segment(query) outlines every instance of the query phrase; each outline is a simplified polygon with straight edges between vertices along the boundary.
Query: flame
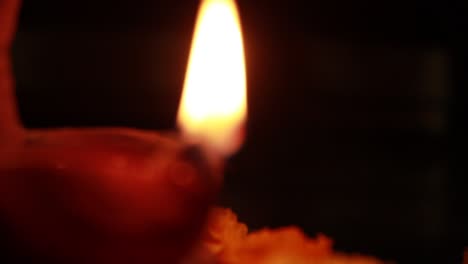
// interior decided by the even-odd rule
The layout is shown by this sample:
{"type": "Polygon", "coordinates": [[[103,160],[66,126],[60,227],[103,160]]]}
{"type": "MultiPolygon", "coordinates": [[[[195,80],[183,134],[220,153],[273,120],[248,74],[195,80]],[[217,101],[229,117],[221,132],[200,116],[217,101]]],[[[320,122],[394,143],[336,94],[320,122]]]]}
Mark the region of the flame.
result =
{"type": "Polygon", "coordinates": [[[201,144],[226,156],[233,154],[240,148],[243,140],[242,132],[247,115],[245,62],[241,26],[237,8],[234,0],[203,0],[199,9],[182,96],[178,114],[178,125],[181,129],[183,134],[189,141],[201,144]]]}

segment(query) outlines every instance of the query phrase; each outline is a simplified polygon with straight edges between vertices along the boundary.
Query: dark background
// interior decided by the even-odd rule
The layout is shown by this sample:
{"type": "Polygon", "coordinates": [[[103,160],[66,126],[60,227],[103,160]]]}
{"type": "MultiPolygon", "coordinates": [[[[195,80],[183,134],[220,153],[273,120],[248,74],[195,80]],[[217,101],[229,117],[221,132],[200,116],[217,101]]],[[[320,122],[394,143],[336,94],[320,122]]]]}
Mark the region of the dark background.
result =
{"type": "MultiPolygon", "coordinates": [[[[465,220],[467,211],[462,197],[465,187],[462,180],[466,168],[454,149],[462,145],[455,137],[463,134],[462,93],[466,86],[466,52],[463,40],[467,13],[461,1],[342,1],[338,0],[290,1],[243,0],[239,2],[244,29],[248,74],[249,111],[248,138],[242,151],[229,163],[222,203],[233,208],[252,229],[298,224],[311,236],[321,232],[333,237],[339,250],[365,253],[405,263],[460,263],[462,246],[467,236],[465,220]]],[[[29,127],[95,126],[126,126],[147,129],[169,130],[173,128],[184,76],[198,1],[100,0],[88,1],[24,0],[19,28],[14,47],[14,65],[17,81],[17,93],[23,122],[29,127]]]]}

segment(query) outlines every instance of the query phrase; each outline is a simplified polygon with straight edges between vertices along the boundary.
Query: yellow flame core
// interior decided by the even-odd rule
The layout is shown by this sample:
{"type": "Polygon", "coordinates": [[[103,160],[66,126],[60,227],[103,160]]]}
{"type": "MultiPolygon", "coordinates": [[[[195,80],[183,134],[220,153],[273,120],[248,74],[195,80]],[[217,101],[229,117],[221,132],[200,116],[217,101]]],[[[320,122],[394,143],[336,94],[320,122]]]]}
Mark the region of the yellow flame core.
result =
{"type": "Polygon", "coordinates": [[[243,140],[242,132],[247,113],[245,59],[240,20],[234,0],[203,0],[200,7],[196,24],[184,86],[183,92],[178,114],[178,124],[186,138],[191,141],[205,145],[224,155],[230,155],[237,151],[243,140]]]}

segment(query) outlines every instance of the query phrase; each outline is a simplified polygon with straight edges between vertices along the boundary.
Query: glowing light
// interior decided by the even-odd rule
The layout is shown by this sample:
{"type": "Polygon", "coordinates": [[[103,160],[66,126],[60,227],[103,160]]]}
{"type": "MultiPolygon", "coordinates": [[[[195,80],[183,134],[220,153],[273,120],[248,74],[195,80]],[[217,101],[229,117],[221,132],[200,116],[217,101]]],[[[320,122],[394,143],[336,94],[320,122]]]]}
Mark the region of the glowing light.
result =
{"type": "Polygon", "coordinates": [[[247,115],[245,63],[243,42],[240,21],[236,4],[233,0],[203,0],[199,10],[185,79],[184,88],[178,114],[178,124],[184,136],[190,141],[201,144],[224,155],[230,155],[237,151],[243,142],[243,130],[247,115]]]}

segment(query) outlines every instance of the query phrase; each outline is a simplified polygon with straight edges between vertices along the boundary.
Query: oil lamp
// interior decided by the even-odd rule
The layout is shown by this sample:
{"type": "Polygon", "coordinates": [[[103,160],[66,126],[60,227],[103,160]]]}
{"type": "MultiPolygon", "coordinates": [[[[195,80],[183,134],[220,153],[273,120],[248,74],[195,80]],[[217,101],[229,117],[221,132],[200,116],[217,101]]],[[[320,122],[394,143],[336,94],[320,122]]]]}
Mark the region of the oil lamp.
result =
{"type": "Polygon", "coordinates": [[[216,197],[222,181],[221,171],[224,158],[234,153],[241,146],[243,125],[246,116],[245,75],[242,41],[238,19],[233,1],[204,0],[197,26],[177,122],[183,133],[161,133],[124,128],[67,128],[40,130],[27,130],[20,124],[15,103],[13,78],[10,71],[9,50],[19,5],[19,0],[1,0],[0,8],[0,211],[13,235],[27,250],[62,263],[74,261],[86,263],[153,263],[155,259],[162,263],[176,263],[191,247],[200,234],[208,212],[216,197]]]}

